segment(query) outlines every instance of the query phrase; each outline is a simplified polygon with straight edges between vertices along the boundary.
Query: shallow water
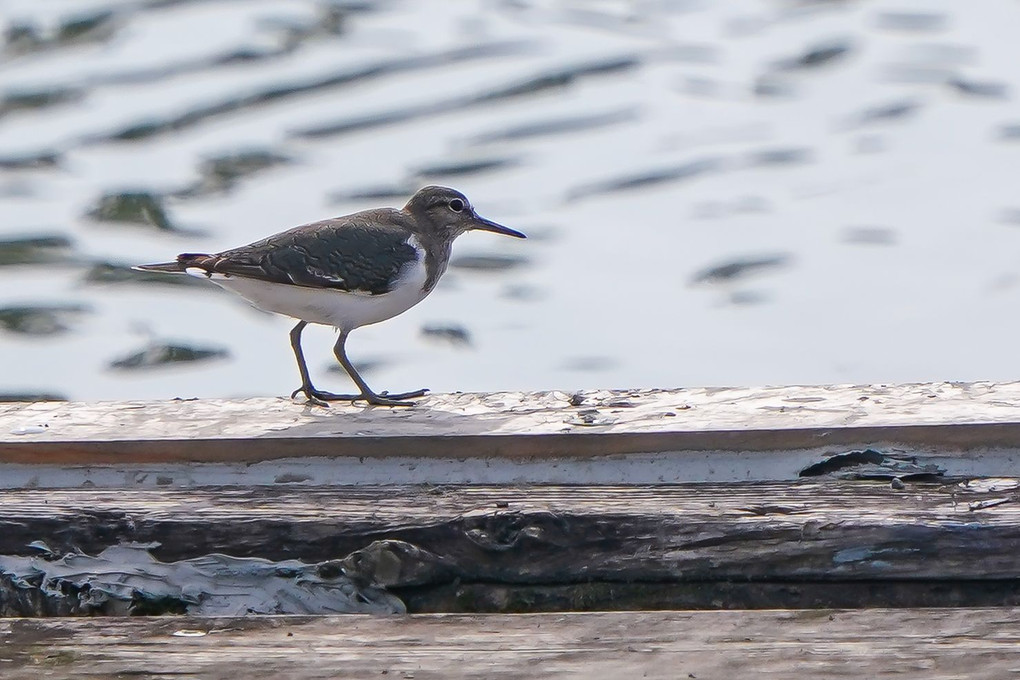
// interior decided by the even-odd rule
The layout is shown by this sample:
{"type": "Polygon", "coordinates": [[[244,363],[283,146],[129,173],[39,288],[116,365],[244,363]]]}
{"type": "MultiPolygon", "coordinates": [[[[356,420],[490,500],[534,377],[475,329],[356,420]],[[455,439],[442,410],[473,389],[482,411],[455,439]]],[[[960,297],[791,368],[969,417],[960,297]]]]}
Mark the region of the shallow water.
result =
{"type": "MultiPolygon", "coordinates": [[[[1020,378],[1015,348],[1020,304],[1020,116],[1016,2],[872,2],[414,2],[9,0],[0,7],[6,35],[0,63],[0,394],[115,399],[286,394],[299,383],[287,339],[291,320],[268,315],[200,280],[130,274],[127,265],[236,246],[295,225],[378,205],[400,206],[419,185],[438,182],[462,189],[485,216],[528,233],[526,242],[475,232],[459,239],[451,269],[433,295],[406,315],[353,333],[348,351],[375,389],[471,390],[996,379],[1020,378]]],[[[331,357],[332,330],[306,331],[306,353],[321,388],[346,389],[331,357]]]]}

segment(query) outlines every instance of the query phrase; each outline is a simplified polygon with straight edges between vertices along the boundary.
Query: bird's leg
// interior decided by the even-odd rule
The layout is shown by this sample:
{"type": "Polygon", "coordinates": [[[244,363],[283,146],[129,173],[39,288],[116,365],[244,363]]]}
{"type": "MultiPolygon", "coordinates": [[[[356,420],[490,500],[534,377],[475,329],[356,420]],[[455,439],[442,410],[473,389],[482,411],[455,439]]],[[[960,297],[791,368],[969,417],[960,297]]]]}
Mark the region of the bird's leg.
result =
{"type": "Polygon", "coordinates": [[[342,330],[334,347],[334,353],[341,365],[361,390],[361,394],[354,399],[364,400],[373,405],[406,406],[413,406],[414,402],[406,400],[423,396],[428,390],[423,389],[412,392],[393,394],[384,393],[378,394],[372,391],[358,373],[347,357],[345,347],[348,333],[342,330]]]}
{"type": "Polygon", "coordinates": [[[302,385],[290,395],[292,399],[299,393],[304,393],[309,402],[319,406],[328,407],[328,401],[342,400],[353,401],[362,395],[342,395],[318,390],[312,385],[301,346],[301,334],[308,322],[301,320],[290,332],[291,343],[297,362],[302,381],[302,385]]]}

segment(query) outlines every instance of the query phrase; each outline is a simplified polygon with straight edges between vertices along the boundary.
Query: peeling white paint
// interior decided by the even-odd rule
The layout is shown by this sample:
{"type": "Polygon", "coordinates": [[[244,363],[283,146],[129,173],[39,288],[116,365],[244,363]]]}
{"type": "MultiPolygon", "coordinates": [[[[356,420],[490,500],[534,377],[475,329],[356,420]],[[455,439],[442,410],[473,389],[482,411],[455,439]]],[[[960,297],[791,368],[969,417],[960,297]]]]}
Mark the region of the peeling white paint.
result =
{"type": "Polygon", "coordinates": [[[189,615],[212,616],[237,616],[249,614],[276,614],[403,613],[405,609],[401,600],[381,589],[357,586],[342,574],[328,579],[318,575],[317,565],[291,560],[277,562],[255,558],[238,558],[220,554],[212,554],[177,562],[165,563],[154,558],[149,551],[153,544],[126,544],[107,548],[95,557],[79,553],[71,553],[55,559],[51,556],[20,556],[0,555],[0,574],[12,579],[19,588],[38,588],[49,597],[67,597],[67,586],[72,584],[85,608],[102,608],[107,613],[128,614],[133,601],[170,599],[185,603],[189,615]]]}

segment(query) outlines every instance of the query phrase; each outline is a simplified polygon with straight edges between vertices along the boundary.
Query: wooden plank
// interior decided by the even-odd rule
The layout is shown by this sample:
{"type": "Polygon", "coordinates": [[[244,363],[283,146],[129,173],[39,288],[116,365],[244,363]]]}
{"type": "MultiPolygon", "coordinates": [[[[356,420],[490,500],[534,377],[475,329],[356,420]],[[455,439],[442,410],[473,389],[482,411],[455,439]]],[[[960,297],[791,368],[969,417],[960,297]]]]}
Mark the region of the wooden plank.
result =
{"type": "Polygon", "coordinates": [[[697,680],[755,677],[888,678],[937,680],[955,678],[1001,680],[1020,676],[1020,608],[934,610],[646,612],[542,615],[273,617],[238,619],[200,619],[173,617],[142,619],[0,619],[0,675],[7,680],[27,680],[45,676],[96,680],[128,677],[225,680],[241,677],[299,680],[329,678],[497,679],[582,678],[595,680],[621,678],[690,678],[697,680]]]}
{"type": "Polygon", "coordinates": [[[120,542],[159,542],[154,554],[163,560],[179,560],[217,552],[246,557],[317,562],[344,558],[376,541],[393,540],[412,545],[425,554],[404,554],[399,547],[376,554],[359,554],[356,567],[370,579],[387,586],[442,585],[453,581],[541,585],[604,582],[828,581],[958,579],[1016,581],[1020,576],[1016,546],[1020,540],[1020,480],[1002,480],[950,485],[910,484],[898,491],[887,483],[804,481],[796,483],[714,484],[644,487],[401,487],[148,490],[11,490],[0,493],[0,554],[30,554],[29,542],[42,540],[59,553],[78,547],[91,555],[120,542]]]}
{"type": "MultiPolygon", "coordinates": [[[[517,613],[680,610],[916,607],[941,607],[1020,606],[1020,581],[1013,579],[981,579],[857,580],[816,581],[736,581],[642,582],[626,583],[601,581],[564,585],[528,585],[460,582],[438,587],[394,588],[391,594],[398,595],[408,613],[517,613]]],[[[22,611],[23,615],[34,615],[32,611],[22,611]]]]}
{"type": "Polygon", "coordinates": [[[874,447],[948,459],[949,474],[1010,474],[1020,445],[1020,383],[940,383],[890,386],[842,386],[623,391],[462,394],[432,395],[415,408],[397,409],[338,404],[326,410],[283,399],[211,400],[91,404],[71,403],[0,404],[0,463],[9,466],[2,477],[27,481],[18,465],[41,466],[159,465],[196,463],[241,464],[321,457],[346,462],[343,474],[312,473],[323,484],[350,477],[370,484],[372,473],[356,466],[366,459],[403,461],[393,471],[403,481],[608,481],[598,469],[578,467],[576,461],[635,461],[612,472],[618,482],[699,481],[710,479],[790,479],[801,466],[854,447],[874,447]],[[407,467],[433,460],[427,476],[414,478],[407,467]],[[458,477],[462,461],[483,461],[458,477]],[[485,472],[494,459],[511,466],[485,472]],[[716,477],[714,460],[729,477],[716,477]],[[540,462],[539,468],[512,467],[540,462]]]}

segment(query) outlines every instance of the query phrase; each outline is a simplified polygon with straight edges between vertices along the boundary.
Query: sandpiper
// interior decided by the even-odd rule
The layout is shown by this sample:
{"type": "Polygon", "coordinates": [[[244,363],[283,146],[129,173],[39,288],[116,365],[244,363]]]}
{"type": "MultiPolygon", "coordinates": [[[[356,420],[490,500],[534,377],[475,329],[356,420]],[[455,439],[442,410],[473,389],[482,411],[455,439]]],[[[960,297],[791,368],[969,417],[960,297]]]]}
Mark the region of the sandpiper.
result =
{"type": "Polygon", "coordinates": [[[401,210],[379,208],[303,225],[250,244],[215,254],[183,253],[173,262],[135,266],[140,270],[179,273],[202,277],[238,294],[261,309],[299,319],[289,336],[303,383],[290,397],[303,393],[311,404],[326,406],[327,402],[364,400],[373,405],[414,405],[410,400],[425,394],[425,389],[399,394],[374,393],[349,361],[344,347],[351,330],[397,316],[425,298],[434,288],[447,267],[454,239],[469,230],[482,230],[525,239],[525,234],[480,217],[463,194],[449,187],[427,186],[415,193],[401,210]],[[335,394],[317,389],[312,384],[301,347],[301,333],[309,322],[332,326],[340,331],[333,353],[360,390],[360,394],[335,394]]]}

